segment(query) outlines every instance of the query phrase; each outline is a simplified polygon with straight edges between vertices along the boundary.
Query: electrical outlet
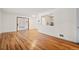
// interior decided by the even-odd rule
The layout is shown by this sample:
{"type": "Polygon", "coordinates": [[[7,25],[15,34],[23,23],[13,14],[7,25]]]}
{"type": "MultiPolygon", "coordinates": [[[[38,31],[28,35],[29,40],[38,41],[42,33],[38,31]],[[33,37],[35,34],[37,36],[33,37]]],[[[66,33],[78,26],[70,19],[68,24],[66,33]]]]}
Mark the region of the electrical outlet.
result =
{"type": "Polygon", "coordinates": [[[64,37],[64,35],[63,34],[59,34],[60,37],[64,37]]]}

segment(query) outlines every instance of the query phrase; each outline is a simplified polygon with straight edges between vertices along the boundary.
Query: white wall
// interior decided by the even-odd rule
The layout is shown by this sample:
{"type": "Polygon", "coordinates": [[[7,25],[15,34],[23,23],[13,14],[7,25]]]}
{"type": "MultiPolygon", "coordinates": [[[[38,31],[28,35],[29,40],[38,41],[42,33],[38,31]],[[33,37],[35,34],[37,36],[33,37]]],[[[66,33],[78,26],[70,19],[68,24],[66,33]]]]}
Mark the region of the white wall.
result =
{"type": "Polygon", "coordinates": [[[0,34],[2,31],[2,10],[0,8],[0,34]]]}
{"type": "Polygon", "coordinates": [[[76,9],[70,8],[71,9],[67,8],[65,9],[64,7],[63,9],[61,8],[59,9],[55,9],[54,11],[45,13],[39,14],[39,18],[41,21],[41,16],[45,15],[50,14],[54,16],[54,26],[51,26],[39,25],[39,27],[38,27],[40,32],[53,36],[61,38],[59,35],[59,34],[63,34],[65,36],[63,38],[70,41],[76,42],[77,41],[76,38],[76,9]]]}
{"type": "MultiPolygon", "coordinates": [[[[9,32],[16,31],[16,17],[19,16],[25,16],[27,15],[15,14],[11,13],[3,12],[3,16],[2,25],[3,28],[2,32],[9,32]]],[[[29,20],[30,24],[30,29],[36,29],[37,23],[36,25],[37,21],[37,17],[31,17],[29,18],[30,22],[29,20]]]]}
{"type": "Polygon", "coordinates": [[[2,26],[3,24],[3,28],[2,32],[5,32],[16,31],[16,18],[17,16],[13,14],[8,13],[4,13],[3,11],[3,21],[1,22],[3,22],[2,26]]]}
{"type": "Polygon", "coordinates": [[[39,23],[38,20],[38,16],[34,16],[36,17],[30,17],[29,20],[29,29],[39,29],[37,28],[39,23]]]}
{"type": "MultiPolygon", "coordinates": [[[[21,16],[25,16],[27,15],[15,14],[11,13],[3,12],[3,21],[2,19],[3,24],[1,25],[3,25],[3,29],[2,32],[11,32],[16,31],[16,17],[19,16],[20,17],[21,16]]],[[[30,29],[35,29],[37,25],[36,22],[36,17],[34,18],[35,17],[31,17],[29,18],[30,22],[30,29]]]]}
{"type": "Polygon", "coordinates": [[[23,15],[11,13],[3,12],[3,21],[2,19],[3,25],[2,23],[3,26],[3,28],[2,32],[9,32],[16,31],[16,19],[18,15],[19,17],[23,15]]]}
{"type": "Polygon", "coordinates": [[[77,14],[77,24],[76,29],[77,27],[77,33],[76,31],[77,34],[76,38],[77,36],[76,40],[77,38],[77,42],[79,42],[79,10],[78,8],[76,12],[77,14]]]}

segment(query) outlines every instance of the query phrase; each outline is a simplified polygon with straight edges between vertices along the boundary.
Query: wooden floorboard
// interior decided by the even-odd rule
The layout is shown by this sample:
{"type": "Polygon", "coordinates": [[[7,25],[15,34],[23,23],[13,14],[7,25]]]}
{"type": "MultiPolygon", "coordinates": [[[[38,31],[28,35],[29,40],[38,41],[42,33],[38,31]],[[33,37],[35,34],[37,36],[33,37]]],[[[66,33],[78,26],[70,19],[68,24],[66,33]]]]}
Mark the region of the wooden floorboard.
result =
{"type": "Polygon", "coordinates": [[[63,39],[58,38],[44,34],[40,33],[36,30],[28,30],[30,31],[26,30],[28,31],[23,31],[13,32],[1,33],[0,36],[0,50],[79,50],[79,45],[69,41],[67,41],[63,39]]]}

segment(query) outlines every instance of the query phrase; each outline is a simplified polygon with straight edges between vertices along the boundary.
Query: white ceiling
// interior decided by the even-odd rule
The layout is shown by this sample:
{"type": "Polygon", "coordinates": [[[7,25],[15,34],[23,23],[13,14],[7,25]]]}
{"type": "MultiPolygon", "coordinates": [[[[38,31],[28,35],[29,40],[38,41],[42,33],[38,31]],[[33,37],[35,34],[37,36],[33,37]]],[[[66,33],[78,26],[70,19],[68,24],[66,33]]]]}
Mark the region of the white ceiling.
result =
{"type": "Polygon", "coordinates": [[[34,15],[44,12],[50,11],[54,9],[55,8],[3,8],[3,11],[7,12],[12,13],[20,14],[28,16],[34,15]]]}

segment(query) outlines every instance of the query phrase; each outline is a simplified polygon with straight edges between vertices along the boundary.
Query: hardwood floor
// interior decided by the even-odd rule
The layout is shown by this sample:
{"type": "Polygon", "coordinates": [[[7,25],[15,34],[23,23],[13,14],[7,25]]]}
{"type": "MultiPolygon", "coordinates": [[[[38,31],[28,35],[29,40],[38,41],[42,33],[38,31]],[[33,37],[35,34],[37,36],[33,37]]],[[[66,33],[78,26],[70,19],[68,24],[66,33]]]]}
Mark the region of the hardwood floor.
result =
{"type": "Polygon", "coordinates": [[[26,31],[12,32],[4,33],[0,34],[0,50],[79,50],[79,45],[75,44],[75,43],[64,40],[54,37],[40,33],[36,30],[29,30],[31,31],[26,31]]]}

